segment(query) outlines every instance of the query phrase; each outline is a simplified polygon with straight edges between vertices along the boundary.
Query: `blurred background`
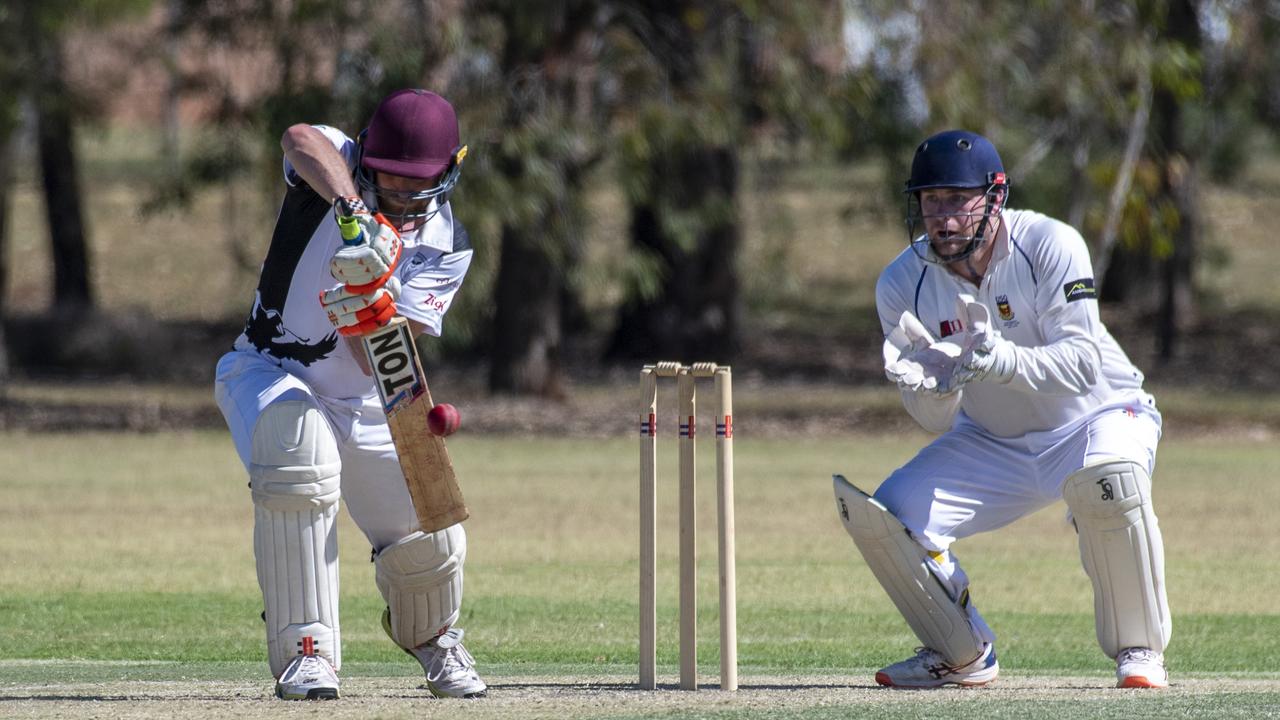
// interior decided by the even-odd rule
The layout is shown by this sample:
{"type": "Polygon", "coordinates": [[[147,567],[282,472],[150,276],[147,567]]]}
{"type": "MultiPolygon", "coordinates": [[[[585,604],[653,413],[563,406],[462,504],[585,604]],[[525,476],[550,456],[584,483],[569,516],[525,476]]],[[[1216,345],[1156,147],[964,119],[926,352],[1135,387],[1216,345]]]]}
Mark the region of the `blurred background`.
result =
{"type": "MultiPolygon", "coordinates": [[[[1280,428],[1270,397],[1280,378],[1280,286],[1271,226],[1280,208],[1280,3],[1273,0],[1162,0],[981,3],[859,0],[581,0],[556,2],[430,0],[10,0],[0,13],[0,428],[221,426],[209,396],[214,364],[243,326],[282,192],[279,137],[292,122],[326,123],[355,136],[385,93],[406,86],[431,88],[454,102],[470,150],[453,206],[470,231],[477,260],[440,338],[421,342],[437,401],[473,402],[480,427],[530,429],[544,398],[587,431],[601,427],[583,405],[595,397],[602,413],[627,409],[611,388],[631,381],[641,362],[669,359],[731,363],[748,384],[784,388],[789,399],[808,398],[806,418],[854,426],[882,421],[867,398],[832,401],[825,387],[884,387],[873,292],[876,275],[905,245],[903,185],[915,143],[933,132],[958,126],[984,133],[999,147],[1012,183],[1011,206],[1042,211],[1076,225],[1090,243],[1108,325],[1156,386],[1178,389],[1172,405],[1191,414],[1217,402],[1255,427],[1280,428]]],[[[890,396],[884,417],[904,417],[890,396]]]]}

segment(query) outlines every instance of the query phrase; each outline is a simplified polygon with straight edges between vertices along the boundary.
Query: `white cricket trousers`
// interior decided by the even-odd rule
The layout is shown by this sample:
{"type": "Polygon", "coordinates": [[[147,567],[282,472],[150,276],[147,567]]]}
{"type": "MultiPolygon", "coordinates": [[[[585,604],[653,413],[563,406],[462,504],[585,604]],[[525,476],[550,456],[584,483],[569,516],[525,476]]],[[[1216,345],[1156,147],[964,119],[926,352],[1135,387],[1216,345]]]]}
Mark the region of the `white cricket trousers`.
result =
{"type": "MultiPolygon", "coordinates": [[[[929,566],[947,583],[954,597],[961,597],[968,586],[968,577],[948,549],[956,540],[1000,528],[1062,499],[1064,480],[1076,471],[1107,458],[1131,459],[1153,474],[1157,447],[1161,432],[1161,417],[1150,395],[1140,392],[1125,402],[1109,404],[1062,430],[1029,433],[1015,438],[999,438],[986,432],[962,414],[953,428],[936,439],[881,484],[874,495],[934,557],[929,566]]],[[[973,605],[969,614],[979,634],[990,642],[995,638],[973,605]]]]}
{"type": "Polygon", "coordinates": [[[219,360],[216,371],[215,398],[226,420],[239,456],[247,471],[250,461],[251,438],[258,418],[265,408],[275,402],[301,400],[317,408],[327,420],[339,447],[341,462],[341,498],[354,522],[367,537],[374,550],[379,550],[417,531],[419,525],[380,402],[375,392],[363,398],[336,399],[318,395],[302,380],[251,352],[231,351],[219,360]]]}

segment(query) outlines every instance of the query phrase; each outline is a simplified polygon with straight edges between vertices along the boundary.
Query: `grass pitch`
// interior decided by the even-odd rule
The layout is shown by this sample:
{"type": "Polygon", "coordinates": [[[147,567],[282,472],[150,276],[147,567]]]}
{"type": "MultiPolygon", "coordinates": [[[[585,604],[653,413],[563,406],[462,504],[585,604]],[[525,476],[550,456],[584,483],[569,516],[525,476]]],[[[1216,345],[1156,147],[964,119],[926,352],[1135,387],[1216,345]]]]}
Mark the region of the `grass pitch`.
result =
{"type": "MultiPolygon", "coordinates": [[[[1167,657],[1175,688],[1164,694],[1110,690],[1114,670],[1094,642],[1091,594],[1062,505],[955,546],[972,579],[974,596],[1000,637],[1002,680],[989,690],[906,693],[873,689],[873,669],[909,654],[915,641],[863,564],[834,515],[829,476],[838,470],[867,490],[919,448],[923,435],[776,440],[739,435],[736,451],[741,693],[714,692],[718,668],[713,452],[700,453],[700,666],[707,693],[635,691],[637,618],[637,451],[635,441],[460,436],[451,444],[472,512],[462,628],[494,693],[488,701],[463,705],[430,701],[413,662],[387,641],[377,623],[381,606],[362,534],[341,516],[344,700],[323,707],[335,717],[406,717],[434,713],[488,717],[1030,717],[1280,717],[1280,621],[1271,599],[1280,595],[1280,578],[1265,570],[1280,541],[1268,528],[1270,509],[1280,504],[1280,450],[1266,442],[1218,439],[1165,441],[1156,475],[1155,497],[1165,537],[1174,637],[1167,657]]],[[[244,476],[224,433],[178,432],[152,435],[0,435],[0,467],[8,468],[0,527],[0,717],[171,717],[178,714],[255,717],[311,711],[271,700],[250,541],[251,507],[244,476]]],[[[676,682],[676,511],[674,441],[660,449],[659,681],[669,688],[676,682]]]]}

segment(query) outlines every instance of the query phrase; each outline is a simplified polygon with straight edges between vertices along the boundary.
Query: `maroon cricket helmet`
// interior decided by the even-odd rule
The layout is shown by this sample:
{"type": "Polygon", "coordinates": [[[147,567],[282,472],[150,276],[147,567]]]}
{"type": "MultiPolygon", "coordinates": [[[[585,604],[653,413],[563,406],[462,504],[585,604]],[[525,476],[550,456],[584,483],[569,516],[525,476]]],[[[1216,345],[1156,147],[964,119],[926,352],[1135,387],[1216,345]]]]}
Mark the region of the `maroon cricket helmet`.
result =
{"type": "Polygon", "coordinates": [[[461,145],[457,116],[451,104],[439,95],[422,89],[403,89],[388,95],[375,110],[363,139],[361,163],[365,169],[411,178],[434,178],[450,168],[461,145]]]}

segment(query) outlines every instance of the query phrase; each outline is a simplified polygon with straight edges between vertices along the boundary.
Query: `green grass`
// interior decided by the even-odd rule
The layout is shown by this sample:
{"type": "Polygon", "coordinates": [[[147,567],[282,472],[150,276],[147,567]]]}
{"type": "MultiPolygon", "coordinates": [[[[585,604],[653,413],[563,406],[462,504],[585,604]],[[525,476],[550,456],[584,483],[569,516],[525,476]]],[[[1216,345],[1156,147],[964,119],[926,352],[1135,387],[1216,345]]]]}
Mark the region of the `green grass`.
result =
{"type": "MultiPolygon", "coordinates": [[[[0,467],[12,468],[0,512],[0,660],[172,661],[189,664],[252,662],[262,657],[262,637],[250,541],[250,504],[242,472],[223,433],[0,435],[0,467]]],[[[626,678],[635,669],[636,496],[632,441],[458,438],[453,448],[472,510],[464,619],[471,648],[487,664],[552,676],[574,667],[626,678]]],[[[737,450],[740,659],[744,675],[807,672],[860,674],[909,652],[915,641],[890,607],[831,512],[829,473],[840,470],[868,490],[915,449],[921,438],[884,436],[830,440],[740,439],[737,450]]],[[[1162,447],[1155,497],[1165,535],[1174,635],[1168,661],[1175,676],[1224,673],[1265,676],[1280,667],[1280,619],[1272,599],[1280,595],[1280,576],[1264,569],[1280,549],[1280,536],[1265,530],[1280,498],[1280,450],[1267,443],[1185,440],[1162,447]]],[[[1000,636],[1002,663],[1010,672],[1106,677],[1111,668],[1094,643],[1090,591],[1060,505],[998,532],[964,541],[956,547],[973,580],[973,594],[1000,636]]],[[[399,655],[378,628],[379,600],[363,538],[343,515],[341,528],[344,658],[351,663],[394,664],[399,655]]],[[[660,665],[670,674],[676,663],[674,458],[663,457],[660,505],[660,665]]],[[[704,489],[700,506],[700,626],[703,671],[716,673],[714,509],[710,489],[704,489]]],[[[703,478],[712,478],[711,453],[702,453],[703,478]]]]}

